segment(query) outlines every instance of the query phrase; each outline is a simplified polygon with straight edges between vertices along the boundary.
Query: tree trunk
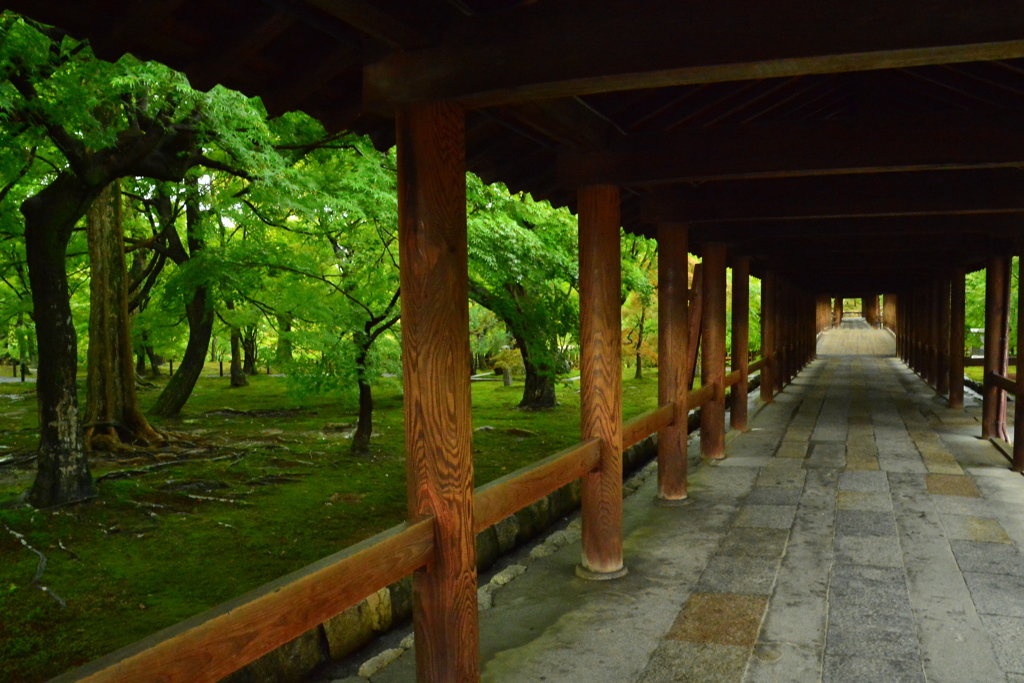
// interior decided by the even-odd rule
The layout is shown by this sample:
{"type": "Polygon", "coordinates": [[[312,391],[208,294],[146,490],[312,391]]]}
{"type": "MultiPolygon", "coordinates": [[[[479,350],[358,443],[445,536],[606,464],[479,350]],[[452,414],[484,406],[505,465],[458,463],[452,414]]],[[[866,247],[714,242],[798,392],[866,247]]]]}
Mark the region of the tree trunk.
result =
{"type": "Polygon", "coordinates": [[[230,338],[231,355],[230,370],[230,386],[234,388],[244,387],[248,385],[242,366],[240,345],[241,347],[241,336],[240,331],[232,326],[230,338]]]}
{"type": "MultiPolygon", "coordinates": [[[[188,342],[177,373],[173,374],[151,410],[151,414],[162,417],[173,417],[178,415],[190,396],[203,369],[213,329],[214,316],[208,288],[198,286],[186,306],[186,315],[189,326],[188,342]]],[[[205,247],[200,237],[200,216],[197,199],[193,196],[187,200],[186,210],[187,228],[190,256],[186,256],[175,231],[172,238],[175,242],[176,262],[179,266],[205,247]]],[[[148,349],[155,373],[157,364],[153,359],[152,348],[148,349]]]]}
{"type": "Polygon", "coordinates": [[[146,355],[149,359],[152,377],[161,377],[159,366],[162,362],[162,358],[156,353],[154,347],[150,345],[146,345],[144,348],[146,355]]]}
{"type": "Polygon", "coordinates": [[[515,337],[521,352],[525,370],[524,394],[519,407],[525,409],[535,410],[554,407],[556,403],[555,390],[555,374],[552,368],[548,366],[534,363],[527,346],[521,338],[515,337]]]}
{"type": "Polygon", "coordinates": [[[366,364],[369,344],[366,335],[359,335],[360,339],[356,341],[359,349],[356,360],[357,376],[357,382],[359,390],[359,410],[356,430],[352,438],[351,453],[358,455],[364,455],[369,453],[369,446],[372,429],[372,418],[373,408],[372,389],[366,369],[366,364]]]}
{"type": "Polygon", "coordinates": [[[642,361],[641,350],[644,337],[644,332],[646,313],[646,306],[642,306],[641,311],[638,328],[637,335],[635,359],[635,379],[642,379],[642,361]]]}
{"type": "Polygon", "coordinates": [[[253,325],[242,329],[241,341],[243,353],[243,366],[242,370],[245,375],[253,376],[257,374],[257,336],[258,330],[257,326],[253,325]]]}
{"type": "Polygon", "coordinates": [[[145,374],[146,368],[146,357],[144,348],[139,348],[136,353],[136,364],[135,371],[138,376],[141,377],[145,374]]]}
{"type": "Polygon", "coordinates": [[[127,294],[127,273],[124,255],[123,232],[120,186],[116,181],[106,187],[93,203],[87,214],[87,231],[91,273],[90,282],[90,311],[85,440],[91,447],[106,448],[122,443],[159,441],[161,437],[150,425],[139,409],[137,402],[127,294]]]}
{"type": "Polygon", "coordinates": [[[75,223],[98,193],[69,175],[62,174],[45,188],[22,204],[21,210],[25,218],[26,254],[33,300],[38,354],[46,361],[39,364],[36,387],[38,400],[40,439],[37,463],[37,475],[28,497],[29,503],[36,507],[48,507],[83,500],[96,495],[86,455],[78,409],[76,378],[77,368],[77,338],[73,324],[66,270],[66,249],[75,223]]]}
{"type": "Polygon", "coordinates": [[[177,369],[160,395],[150,413],[162,417],[174,417],[178,415],[190,396],[203,370],[207,350],[212,334],[214,318],[212,307],[209,302],[208,290],[204,287],[196,289],[192,298],[186,306],[189,334],[186,350],[177,369]]]}
{"type": "Polygon", "coordinates": [[[276,352],[276,360],[279,365],[286,365],[293,362],[293,347],[290,334],[292,330],[292,315],[288,313],[277,315],[278,325],[278,338],[276,352]]]}

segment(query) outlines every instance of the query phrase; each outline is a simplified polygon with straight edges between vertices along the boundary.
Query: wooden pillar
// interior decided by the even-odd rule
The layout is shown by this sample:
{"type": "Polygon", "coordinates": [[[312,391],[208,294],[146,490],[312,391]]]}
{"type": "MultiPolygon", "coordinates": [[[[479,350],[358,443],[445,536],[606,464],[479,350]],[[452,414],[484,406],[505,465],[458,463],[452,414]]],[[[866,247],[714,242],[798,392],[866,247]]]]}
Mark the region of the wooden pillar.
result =
{"type": "Polygon", "coordinates": [[[834,309],[834,323],[837,328],[841,326],[842,319],[843,315],[843,300],[841,296],[837,296],[835,300],[834,309]]]}
{"type": "Polygon", "coordinates": [[[937,282],[938,318],[937,316],[938,334],[936,344],[938,359],[938,374],[936,390],[940,395],[944,395],[949,391],[950,383],[950,373],[951,361],[949,352],[950,326],[950,280],[948,276],[941,276],[937,282]]]}
{"type": "Polygon", "coordinates": [[[786,287],[786,281],[777,276],[774,289],[774,305],[773,309],[775,320],[775,340],[776,370],[773,374],[775,392],[781,392],[788,380],[788,325],[786,287]]]}
{"type": "MultiPolygon", "coordinates": [[[[1015,414],[1014,418],[1015,432],[1013,444],[1013,451],[1012,470],[1019,472],[1024,472],[1024,372],[1021,366],[1021,361],[1024,356],[1024,313],[1024,282],[1020,281],[1020,269],[1018,275],[1017,343],[1017,365],[1015,399],[1015,414]]],[[[1017,252],[1019,260],[1018,269],[1024,261],[1024,244],[1023,240],[1018,246],[1017,252]]]]}
{"type": "Polygon", "coordinates": [[[990,381],[990,374],[1000,374],[1005,375],[1008,362],[1007,357],[1009,261],[1009,257],[1001,253],[994,253],[989,257],[986,275],[985,350],[984,370],[985,374],[982,414],[982,438],[1005,437],[1006,392],[990,381]]]}
{"type": "Polygon", "coordinates": [[[953,269],[950,285],[950,333],[948,338],[949,350],[949,408],[963,408],[964,392],[964,357],[965,335],[965,271],[961,268],[953,269]]]}
{"type": "Polygon", "coordinates": [[[675,406],[673,423],[658,434],[658,487],[657,500],[665,505],[687,500],[688,416],[688,389],[690,385],[688,311],[689,288],[688,279],[688,234],[686,225],[662,225],[658,229],[658,322],[659,328],[658,351],[658,374],[659,404],[672,402],[675,406]]]}
{"type": "Polygon", "coordinates": [[[774,272],[770,270],[765,272],[762,279],[761,298],[761,331],[762,357],[765,361],[760,374],[760,398],[765,404],[773,401],[775,381],[773,376],[777,373],[775,339],[775,291],[777,278],[774,272]]]}
{"type": "Polygon", "coordinates": [[[732,273],[732,306],[731,351],[732,356],[731,371],[740,371],[740,380],[732,386],[731,417],[731,428],[738,431],[746,431],[748,419],[748,376],[749,354],[749,288],[750,258],[746,256],[739,256],[734,259],[732,273]]]}
{"type": "Polygon", "coordinates": [[[399,235],[408,506],[410,520],[429,514],[435,517],[435,546],[432,562],[413,576],[417,679],[421,683],[479,680],[476,556],[473,511],[473,465],[471,448],[470,353],[468,333],[468,293],[464,140],[464,114],[459,107],[447,104],[413,105],[397,113],[399,235]]]}
{"type": "Polygon", "coordinates": [[[616,186],[591,186],[580,188],[578,195],[581,368],[581,435],[583,440],[597,438],[601,440],[601,461],[598,469],[584,476],[582,495],[582,563],[576,572],[582,577],[592,579],[610,579],[626,575],[622,553],[622,433],[621,398],[620,237],[620,193],[616,186]]]}
{"type": "Polygon", "coordinates": [[[927,307],[926,336],[928,347],[928,374],[929,384],[937,390],[939,385],[940,363],[939,340],[940,336],[938,281],[933,279],[925,289],[927,307]]]}
{"type": "Polygon", "coordinates": [[[702,458],[719,459],[725,456],[725,400],[724,381],[725,377],[726,317],[726,246],[719,243],[709,243],[704,246],[703,259],[703,287],[704,305],[702,322],[701,373],[702,386],[715,385],[714,397],[702,406],[700,442],[702,458]]]}

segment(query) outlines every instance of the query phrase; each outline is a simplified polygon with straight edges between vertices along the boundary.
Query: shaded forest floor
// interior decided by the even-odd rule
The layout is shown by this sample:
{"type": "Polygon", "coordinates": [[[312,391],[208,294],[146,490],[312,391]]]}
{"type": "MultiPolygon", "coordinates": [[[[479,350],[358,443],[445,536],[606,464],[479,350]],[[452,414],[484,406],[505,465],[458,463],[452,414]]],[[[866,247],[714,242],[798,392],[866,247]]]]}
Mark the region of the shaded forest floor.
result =
{"type": "MultiPolygon", "coordinates": [[[[17,456],[37,444],[34,384],[0,383],[0,634],[0,680],[16,682],[39,682],[186,618],[401,522],[405,512],[404,434],[400,382],[385,378],[375,388],[374,436],[369,457],[351,456],[348,445],[358,406],[353,395],[300,397],[290,392],[285,378],[257,375],[246,388],[230,389],[227,378],[203,376],[179,420],[153,420],[158,429],[171,431],[184,441],[173,447],[140,454],[98,454],[92,463],[99,496],[89,503],[39,512],[17,502],[34,478],[34,465],[17,456]],[[15,534],[47,558],[45,570],[35,583],[40,560],[15,534]]],[[[579,382],[558,382],[558,408],[536,412],[516,410],[523,386],[504,387],[500,381],[473,383],[474,466],[478,486],[579,441],[579,382]]],[[[626,419],[657,405],[657,371],[650,371],[643,380],[625,379],[622,402],[626,419]]],[[[155,400],[162,382],[139,394],[144,410],[155,400]]]]}

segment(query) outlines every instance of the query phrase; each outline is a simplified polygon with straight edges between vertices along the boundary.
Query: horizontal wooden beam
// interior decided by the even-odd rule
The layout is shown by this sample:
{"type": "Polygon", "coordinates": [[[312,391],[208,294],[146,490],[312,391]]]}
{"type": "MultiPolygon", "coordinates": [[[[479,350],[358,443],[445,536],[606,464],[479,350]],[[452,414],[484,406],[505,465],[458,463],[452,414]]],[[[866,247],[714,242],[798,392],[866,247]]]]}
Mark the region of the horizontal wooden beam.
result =
{"type": "Polygon", "coordinates": [[[759,371],[767,365],[768,359],[764,358],[760,358],[758,361],[753,362],[748,365],[748,373],[753,373],[759,371]]]}
{"type": "Polygon", "coordinates": [[[629,448],[645,438],[661,431],[672,424],[674,420],[674,404],[666,403],[643,413],[624,423],[623,428],[623,449],[629,448]]]}
{"type": "Polygon", "coordinates": [[[808,74],[835,73],[984,60],[1024,57],[1024,14],[1016,2],[968,3],[946,0],[925,2],[785,0],[770,3],[745,0],[663,2],[659,0],[562,0],[524,4],[516,9],[466,19],[452,26],[434,48],[393,52],[364,70],[364,91],[368,106],[383,107],[418,101],[453,100],[478,106],[605,92],[808,74]]]}
{"type": "Polygon", "coordinates": [[[986,380],[985,384],[994,386],[1013,395],[1016,395],[1016,383],[1014,379],[995,373],[988,373],[986,376],[986,380]]]}
{"type": "Polygon", "coordinates": [[[698,187],[675,187],[659,189],[642,198],[642,217],[646,223],[679,222],[765,221],[784,219],[824,219],[854,217],[895,217],[1024,213],[1024,174],[1015,169],[900,173],[820,177],[808,177],[708,183],[698,187]]]}
{"type": "Polygon", "coordinates": [[[808,124],[782,124],[695,128],[623,139],[604,150],[583,152],[566,150],[559,155],[559,178],[568,188],[591,184],[648,185],[716,180],[787,177],[909,171],[1013,167],[1024,165],[1024,132],[1016,122],[1001,118],[984,121],[942,116],[910,121],[849,121],[808,124]]]}
{"type": "Polygon", "coordinates": [[[347,609],[375,591],[387,586],[428,563],[434,548],[434,518],[430,517],[411,524],[402,524],[225,603],[209,611],[170,627],[75,670],[53,679],[53,683],[111,683],[127,681],[151,681],[161,683],[213,683],[347,609]]]}
{"type": "Polygon", "coordinates": [[[591,471],[598,465],[600,458],[600,439],[589,439],[478,488],[474,498],[474,530],[478,533],[530,504],[591,471]]]}
{"type": "Polygon", "coordinates": [[[687,406],[690,411],[701,407],[706,403],[714,398],[716,393],[714,384],[707,384],[694,391],[690,391],[688,397],[687,406]]]}

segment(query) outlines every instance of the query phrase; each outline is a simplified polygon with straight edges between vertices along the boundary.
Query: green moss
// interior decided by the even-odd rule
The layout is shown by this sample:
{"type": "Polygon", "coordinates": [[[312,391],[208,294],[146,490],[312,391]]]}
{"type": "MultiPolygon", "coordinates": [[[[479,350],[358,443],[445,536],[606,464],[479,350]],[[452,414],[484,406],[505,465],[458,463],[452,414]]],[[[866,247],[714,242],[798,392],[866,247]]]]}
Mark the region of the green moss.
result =
{"type": "MultiPolygon", "coordinates": [[[[41,681],[178,622],[403,521],[406,510],[403,418],[400,382],[385,379],[375,389],[376,408],[371,457],[352,457],[341,425],[354,423],[357,407],[353,396],[300,396],[290,393],[284,378],[251,376],[249,388],[231,389],[226,378],[203,377],[180,418],[154,423],[198,444],[216,444],[216,451],[197,451],[191,460],[176,462],[173,453],[165,455],[171,465],[136,476],[98,481],[99,498],[90,503],[44,513],[9,505],[32,483],[32,471],[0,471],[0,519],[49,558],[42,582],[67,602],[66,610],[32,584],[38,559],[0,527],[0,669],[8,681],[41,681]],[[219,411],[289,411],[269,418],[219,411]]],[[[481,485],[579,441],[579,382],[558,382],[558,407],[538,412],[516,410],[522,386],[504,387],[500,381],[472,384],[475,484],[481,485]]],[[[5,384],[0,385],[0,414],[5,415],[0,454],[35,446],[37,425],[33,385],[5,384]]],[[[623,380],[623,411],[626,419],[657,405],[656,371],[641,380],[623,380]]],[[[138,469],[155,462],[98,460],[92,465],[95,478],[117,470],[138,469]]],[[[154,402],[160,383],[139,397],[144,408],[154,402]]]]}

